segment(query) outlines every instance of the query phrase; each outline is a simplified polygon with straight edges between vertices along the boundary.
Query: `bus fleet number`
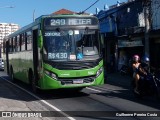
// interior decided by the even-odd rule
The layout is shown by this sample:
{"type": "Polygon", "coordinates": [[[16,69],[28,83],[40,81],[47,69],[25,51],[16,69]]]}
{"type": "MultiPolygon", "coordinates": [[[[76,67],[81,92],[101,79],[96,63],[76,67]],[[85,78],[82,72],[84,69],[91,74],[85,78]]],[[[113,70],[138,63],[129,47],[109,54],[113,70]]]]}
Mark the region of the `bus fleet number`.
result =
{"type": "Polygon", "coordinates": [[[68,53],[48,53],[48,59],[66,59],[68,55],[66,54],[68,53]]]}

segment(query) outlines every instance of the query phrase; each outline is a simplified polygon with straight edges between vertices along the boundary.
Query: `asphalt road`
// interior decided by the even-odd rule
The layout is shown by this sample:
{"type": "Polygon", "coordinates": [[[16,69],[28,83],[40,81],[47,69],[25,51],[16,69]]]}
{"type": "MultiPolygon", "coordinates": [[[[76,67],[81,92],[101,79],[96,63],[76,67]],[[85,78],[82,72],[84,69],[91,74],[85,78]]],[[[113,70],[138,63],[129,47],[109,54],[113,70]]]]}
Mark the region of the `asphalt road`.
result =
{"type": "MultiPolygon", "coordinates": [[[[63,113],[68,115],[72,117],[64,118],[63,119],[94,120],[120,120],[118,119],[127,120],[156,120],[160,119],[160,118],[156,117],[108,117],[111,115],[116,113],[119,114],[124,112],[133,111],[137,111],[135,112],[141,111],[140,113],[147,111],[160,111],[160,102],[153,98],[149,97],[147,97],[143,99],[139,99],[135,98],[129,87],[118,84],[110,84],[108,83],[102,86],[85,88],[81,92],[77,93],[70,91],[65,90],[59,91],[51,90],[53,91],[45,91],[35,95],[31,92],[31,90],[29,86],[20,82],[19,82],[15,84],[19,86],[24,89],[25,89],[31,93],[33,95],[31,95],[27,93],[21,89],[16,87],[8,82],[6,80],[10,81],[8,76],[3,72],[1,70],[0,74],[1,78],[0,79],[0,87],[5,87],[3,88],[7,90],[3,90],[4,93],[0,93],[0,98],[6,98],[11,100],[13,101],[17,100],[18,101],[27,102],[30,110],[35,111],[63,111],[63,113]],[[77,115],[79,116],[75,117],[70,114],[79,114],[77,115]],[[8,95],[5,94],[7,93],[8,95]]],[[[59,117],[55,119],[62,119],[62,116],[59,117]]],[[[1,99],[0,100],[1,103],[1,99]]]]}

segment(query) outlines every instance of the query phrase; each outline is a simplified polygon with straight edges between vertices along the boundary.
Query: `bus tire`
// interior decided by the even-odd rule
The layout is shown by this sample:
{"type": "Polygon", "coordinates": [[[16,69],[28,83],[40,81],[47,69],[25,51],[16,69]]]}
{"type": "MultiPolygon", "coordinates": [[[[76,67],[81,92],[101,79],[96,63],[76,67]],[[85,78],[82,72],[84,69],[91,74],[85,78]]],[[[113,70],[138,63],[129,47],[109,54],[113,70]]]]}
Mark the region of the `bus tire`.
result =
{"type": "Polygon", "coordinates": [[[15,83],[16,81],[16,79],[14,77],[13,69],[11,65],[10,69],[9,76],[12,82],[15,83]]]}
{"type": "Polygon", "coordinates": [[[32,71],[30,69],[29,72],[29,77],[28,75],[30,83],[32,91],[35,93],[38,93],[39,91],[38,87],[37,89],[35,78],[32,71]]]}

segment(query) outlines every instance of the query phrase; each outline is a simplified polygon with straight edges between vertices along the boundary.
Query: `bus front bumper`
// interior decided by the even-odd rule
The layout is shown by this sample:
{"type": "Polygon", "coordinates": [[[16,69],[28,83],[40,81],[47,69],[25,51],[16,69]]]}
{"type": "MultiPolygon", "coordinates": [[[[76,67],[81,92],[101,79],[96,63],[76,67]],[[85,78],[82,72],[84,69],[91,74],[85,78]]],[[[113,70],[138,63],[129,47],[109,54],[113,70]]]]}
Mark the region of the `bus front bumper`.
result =
{"type": "Polygon", "coordinates": [[[41,87],[39,88],[46,89],[54,89],[69,88],[73,88],[82,87],[93,86],[100,85],[104,84],[104,72],[103,72],[97,77],[88,77],[84,78],[84,77],[79,79],[75,79],[71,78],[66,79],[56,80],[45,74],[44,75],[42,79],[40,81],[42,82],[40,83],[41,87]]]}

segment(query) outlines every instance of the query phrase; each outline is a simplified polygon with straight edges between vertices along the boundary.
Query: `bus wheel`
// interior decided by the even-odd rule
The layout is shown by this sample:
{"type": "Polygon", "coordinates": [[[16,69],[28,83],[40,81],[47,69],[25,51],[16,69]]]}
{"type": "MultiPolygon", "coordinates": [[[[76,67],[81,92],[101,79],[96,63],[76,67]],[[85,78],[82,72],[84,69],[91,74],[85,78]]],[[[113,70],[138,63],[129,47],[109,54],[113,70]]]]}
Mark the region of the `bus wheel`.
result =
{"type": "Polygon", "coordinates": [[[34,93],[38,93],[39,91],[38,87],[37,89],[35,78],[32,72],[29,72],[29,79],[32,90],[34,93]]]}
{"type": "Polygon", "coordinates": [[[16,79],[14,77],[13,69],[14,68],[10,67],[9,77],[10,77],[12,82],[16,82],[16,79]]]}

